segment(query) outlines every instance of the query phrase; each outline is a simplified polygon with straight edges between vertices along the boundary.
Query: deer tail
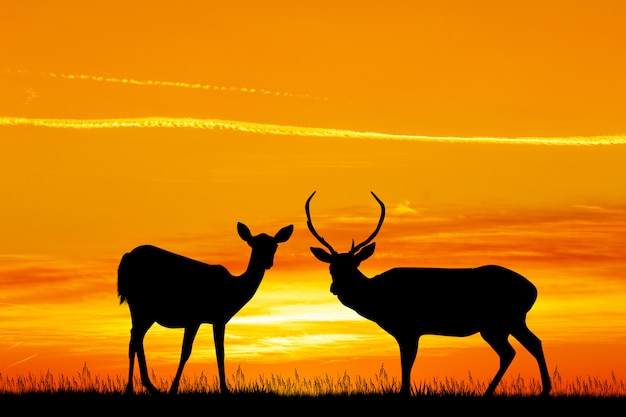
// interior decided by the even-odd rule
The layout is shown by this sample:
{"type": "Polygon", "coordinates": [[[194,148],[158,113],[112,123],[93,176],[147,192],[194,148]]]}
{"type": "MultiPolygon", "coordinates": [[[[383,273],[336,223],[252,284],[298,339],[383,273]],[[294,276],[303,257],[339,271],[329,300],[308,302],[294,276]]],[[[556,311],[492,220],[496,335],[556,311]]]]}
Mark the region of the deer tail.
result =
{"type": "Polygon", "coordinates": [[[118,289],[118,295],[120,299],[120,304],[124,303],[128,294],[128,288],[130,277],[130,273],[129,269],[130,265],[130,255],[131,254],[127,253],[123,255],[118,268],[118,279],[117,283],[118,289]]]}

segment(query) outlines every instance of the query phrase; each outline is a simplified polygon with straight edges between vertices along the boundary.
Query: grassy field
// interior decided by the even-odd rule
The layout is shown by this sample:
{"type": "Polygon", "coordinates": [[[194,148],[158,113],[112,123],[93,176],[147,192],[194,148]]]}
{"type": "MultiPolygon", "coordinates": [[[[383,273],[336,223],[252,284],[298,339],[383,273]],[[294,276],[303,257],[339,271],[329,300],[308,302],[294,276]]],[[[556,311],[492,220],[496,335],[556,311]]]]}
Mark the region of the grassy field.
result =
{"type": "MultiPolygon", "coordinates": [[[[217,379],[201,375],[193,379],[183,378],[179,395],[146,395],[137,379],[135,395],[130,396],[123,394],[126,381],[119,377],[93,377],[86,366],[79,372],[70,376],[47,373],[9,378],[0,374],[0,409],[15,409],[25,413],[60,411],[67,415],[83,415],[92,412],[128,415],[136,412],[179,413],[185,410],[204,410],[208,413],[218,410],[241,414],[247,412],[291,415],[303,411],[310,413],[363,413],[372,414],[413,411],[462,412],[476,412],[494,414],[514,411],[519,414],[546,411],[601,414],[626,409],[626,383],[614,377],[606,381],[590,377],[564,383],[555,369],[553,376],[554,388],[551,397],[536,397],[541,388],[539,382],[513,378],[504,380],[496,395],[490,399],[481,397],[487,382],[476,381],[469,376],[467,380],[442,379],[414,384],[412,397],[406,399],[398,395],[399,381],[389,378],[382,367],[378,374],[369,379],[344,375],[303,378],[295,371],[293,376],[285,377],[273,375],[249,381],[239,368],[229,379],[231,394],[220,394],[217,379]]],[[[157,387],[165,392],[170,381],[155,379],[157,387]]]]}

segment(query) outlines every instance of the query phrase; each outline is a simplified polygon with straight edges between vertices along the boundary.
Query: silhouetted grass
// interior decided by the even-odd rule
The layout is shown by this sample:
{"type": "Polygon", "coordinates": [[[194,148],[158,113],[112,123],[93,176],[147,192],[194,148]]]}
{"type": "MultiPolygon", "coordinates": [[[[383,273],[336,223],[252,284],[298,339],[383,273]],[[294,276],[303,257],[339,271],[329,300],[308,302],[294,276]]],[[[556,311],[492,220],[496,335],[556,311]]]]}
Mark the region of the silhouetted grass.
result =
{"type": "MultiPolygon", "coordinates": [[[[296,369],[292,376],[270,375],[261,375],[254,379],[247,379],[240,366],[227,380],[232,394],[273,394],[279,396],[318,396],[391,395],[399,391],[401,381],[389,376],[382,365],[379,372],[369,379],[359,376],[351,376],[346,373],[333,376],[327,375],[310,378],[301,377],[296,369]]],[[[53,375],[50,371],[36,375],[31,373],[10,378],[0,373],[0,394],[10,394],[44,393],[49,394],[85,392],[101,394],[123,394],[127,381],[120,376],[110,377],[92,376],[86,364],[81,370],[73,375],[53,375]]],[[[552,396],[605,397],[626,397],[626,383],[613,374],[610,379],[602,379],[595,377],[577,378],[572,381],[564,382],[556,368],[552,376],[553,387],[552,396]]],[[[412,393],[418,396],[481,396],[489,382],[474,379],[470,373],[466,381],[452,378],[434,378],[413,384],[412,393]]],[[[518,376],[503,379],[496,393],[499,397],[525,397],[537,395],[541,390],[541,382],[532,378],[528,380],[518,376]]],[[[219,394],[219,382],[216,376],[208,377],[203,373],[193,378],[183,376],[180,386],[180,394],[219,394]]],[[[169,387],[172,380],[160,378],[153,374],[152,379],[156,387],[165,392],[169,387]]],[[[139,378],[135,377],[136,390],[138,394],[143,392],[139,378]]]]}
{"type": "MultiPolygon", "coordinates": [[[[54,375],[50,372],[11,377],[0,374],[0,407],[14,406],[25,412],[43,412],[58,408],[68,415],[93,410],[110,413],[135,411],[175,412],[188,407],[203,407],[208,411],[216,407],[227,408],[229,412],[260,411],[292,413],[301,410],[316,412],[330,412],[342,407],[353,412],[379,413],[399,412],[409,406],[418,409],[436,407],[441,412],[465,411],[475,409],[482,412],[535,411],[547,410],[580,412],[587,410],[595,415],[602,411],[626,406],[626,383],[614,376],[607,380],[592,377],[580,378],[564,383],[556,369],[553,374],[554,389],[550,398],[536,397],[541,389],[540,381],[526,380],[520,377],[504,379],[494,398],[482,398],[487,382],[474,379],[470,374],[466,381],[447,378],[419,382],[413,385],[413,395],[409,398],[403,398],[397,394],[400,387],[399,380],[388,376],[383,366],[373,378],[353,377],[346,373],[335,376],[325,375],[320,377],[304,378],[295,370],[293,375],[285,377],[273,374],[248,380],[240,367],[227,379],[232,393],[220,395],[218,377],[208,377],[203,374],[193,378],[185,377],[181,380],[180,393],[175,396],[166,395],[150,396],[141,387],[140,380],[136,380],[136,394],[130,397],[124,394],[126,383],[124,378],[92,376],[86,364],[82,370],[71,376],[54,375]]],[[[151,376],[159,390],[166,392],[171,381],[151,376]]]]}

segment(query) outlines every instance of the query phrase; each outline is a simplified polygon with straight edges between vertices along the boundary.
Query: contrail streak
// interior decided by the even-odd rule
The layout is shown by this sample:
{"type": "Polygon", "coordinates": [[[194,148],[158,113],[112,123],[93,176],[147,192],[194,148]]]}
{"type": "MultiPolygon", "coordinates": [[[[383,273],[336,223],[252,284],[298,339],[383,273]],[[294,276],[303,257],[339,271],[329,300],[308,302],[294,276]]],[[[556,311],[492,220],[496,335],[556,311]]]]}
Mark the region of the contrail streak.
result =
{"type": "MultiPolygon", "coordinates": [[[[83,74],[68,74],[49,72],[38,74],[45,77],[69,80],[90,81],[97,82],[139,86],[150,87],[168,87],[219,92],[225,92],[251,94],[302,99],[327,100],[327,97],[320,97],[307,94],[301,94],[288,92],[274,91],[261,88],[255,88],[228,86],[213,85],[197,83],[192,83],[175,81],[141,80],[130,78],[109,77],[83,74]]],[[[6,69],[5,72],[13,72],[21,74],[29,74],[28,70],[14,70],[6,69]]]]}
{"type": "Polygon", "coordinates": [[[33,118],[1,117],[0,122],[0,127],[19,126],[24,126],[66,129],[109,129],[132,128],[183,128],[207,130],[225,130],[270,135],[277,135],[307,137],[346,138],[361,139],[413,141],[426,142],[471,143],[514,144],[537,145],[559,145],[563,146],[586,145],[626,145],[626,135],[576,137],[516,137],[512,138],[496,137],[464,137],[442,136],[404,135],[341,129],[321,128],[247,122],[217,119],[174,118],[162,117],[99,119],[55,119],[33,118]]]}
{"type": "Polygon", "coordinates": [[[19,341],[8,348],[7,351],[11,350],[23,343],[22,341],[19,341]]]}
{"type": "Polygon", "coordinates": [[[19,364],[27,361],[32,359],[37,356],[38,356],[38,354],[34,354],[30,356],[21,360],[15,362],[9,365],[2,369],[2,371],[6,371],[6,370],[11,368],[19,364]]]}

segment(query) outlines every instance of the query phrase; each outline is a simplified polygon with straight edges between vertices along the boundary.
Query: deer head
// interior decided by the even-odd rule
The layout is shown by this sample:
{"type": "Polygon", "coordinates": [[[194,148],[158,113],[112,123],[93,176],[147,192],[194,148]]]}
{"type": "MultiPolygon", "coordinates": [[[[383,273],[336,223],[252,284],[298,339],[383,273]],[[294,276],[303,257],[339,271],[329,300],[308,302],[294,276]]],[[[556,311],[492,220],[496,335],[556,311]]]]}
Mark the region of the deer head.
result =
{"type": "Polygon", "coordinates": [[[274,256],[279,244],[287,241],[290,237],[294,229],[293,225],[286,226],[278,231],[273,237],[263,233],[256,236],[252,235],[248,227],[244,224],[240,222],[237,225],[238,235],[252,248],[251,263],[259,264],[264,269],[270,269],[273,265],[274,256]]]}
{"type": "Polygon", "coordinates": [[[378,233],[382,225],[385,215],[385,207],[382,201],[372,192],[371,193],[381,207],[381,215],[377,226],[373,233],[365,240],[359,244],[355,245],[353,240],[351,249],[345,253],[339,253],[321,236],[317,232],[313,226],[310,213],[310,202],[315,193],[314,191],[307,200],[305,205],[305,209],[307,217],[307,225],[310,231],[313,235],[328,251],[317,247],[311,247],[310,250],[317,259],[323,262],[330,264],[330,271],[332,279],[332,283],[330,289],[333,294],[339,294],[343,285],[349,283],[353,280],[363,276],[358,269],[361,262],[367,259],[374,253],[375,247],[375,243],[370,243],[378,233]]]}

